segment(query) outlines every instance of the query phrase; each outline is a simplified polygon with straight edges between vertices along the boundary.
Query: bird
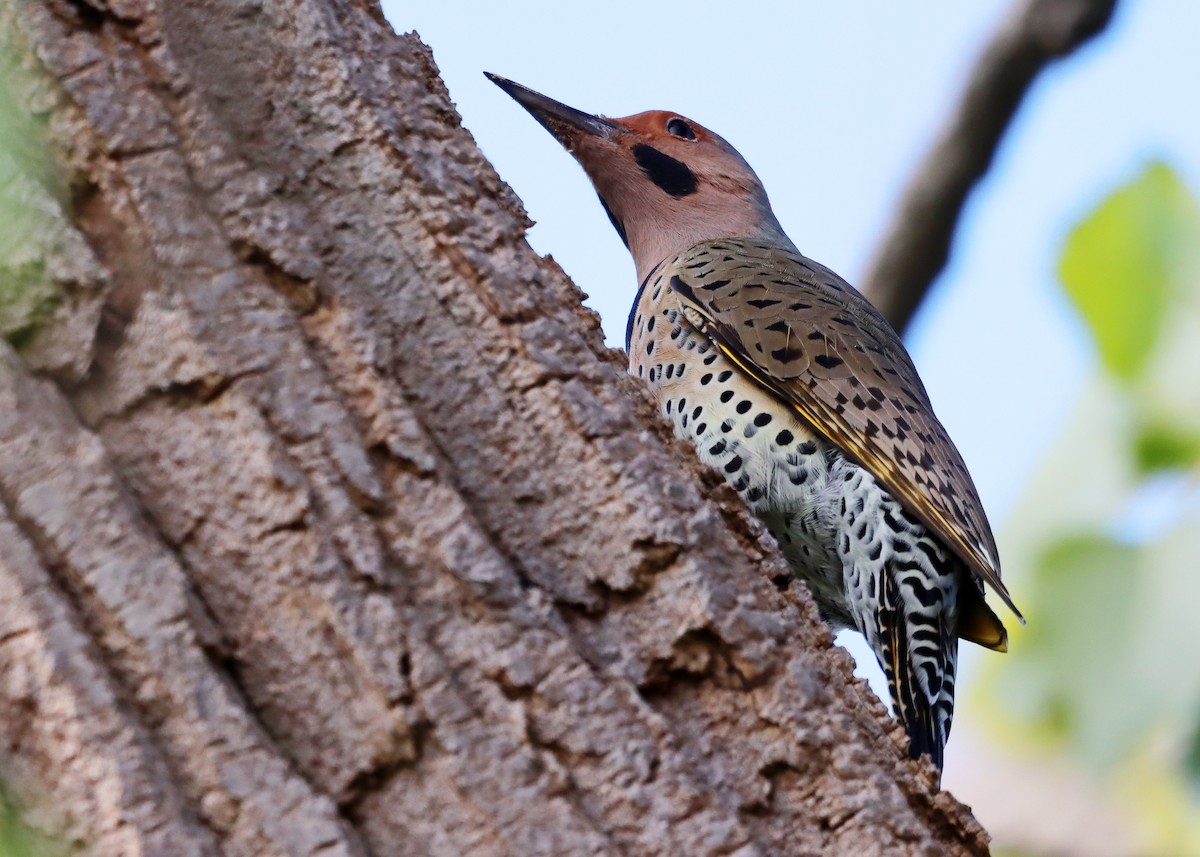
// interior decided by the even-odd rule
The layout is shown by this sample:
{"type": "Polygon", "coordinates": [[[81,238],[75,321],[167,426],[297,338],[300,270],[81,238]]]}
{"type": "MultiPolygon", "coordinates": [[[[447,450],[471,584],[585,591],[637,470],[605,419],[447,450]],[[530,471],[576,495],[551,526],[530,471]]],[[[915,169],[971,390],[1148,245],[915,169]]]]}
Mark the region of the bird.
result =
{"type": "Polygon", "coordinates": [[[741,498],[775,538],[792,572],[811,592],[821,616],[836,631],[847,627],[862,633],[882,668],[895,715],[907,732],[910,758],[930,757],[940,777],[953,716],[958,639],[1006,652],[1007,628],[985,600],[985,584],[1024,622],[1002,580],[996,542],[966,464],[936,415],[912,360],[892,326],[853,286],[828,268],[802,255],[780,226],[761,181],[739,152],[718,134],[676,112],[653,110],[618,119],[583,112],[498,75],[484,74],[528,111],[582,166],[635,265],[638,287],[625,330],[629,373],[646,384],[663,416],[741,498]]]}

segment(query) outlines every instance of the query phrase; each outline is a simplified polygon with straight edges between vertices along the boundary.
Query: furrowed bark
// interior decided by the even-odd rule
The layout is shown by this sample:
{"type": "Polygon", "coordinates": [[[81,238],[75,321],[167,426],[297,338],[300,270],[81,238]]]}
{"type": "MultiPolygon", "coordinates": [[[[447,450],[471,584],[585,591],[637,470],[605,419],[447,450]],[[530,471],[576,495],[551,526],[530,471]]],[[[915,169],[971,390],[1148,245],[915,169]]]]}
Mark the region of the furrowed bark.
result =
{"type": "Polygon", "coordinates": [[[965,808],[934,787],[932,769],[904,760],[904,739],[831,641],[804,592],[777,590],[786,566],[738,502],[673,441],[559,268],[528,249],[523,211],[460,126],[426,46],[390,31],[376,5],[348,0],[117,0],[107,3],[2,0],[0,23],[19,32],[33,75],[26,103],[46,115],[71,193],[38,249],[43,301],[31,309],[0,352],[0,772],[29,824],[79,853],[352,855],[985,854],[987,837],[965,808]]]}

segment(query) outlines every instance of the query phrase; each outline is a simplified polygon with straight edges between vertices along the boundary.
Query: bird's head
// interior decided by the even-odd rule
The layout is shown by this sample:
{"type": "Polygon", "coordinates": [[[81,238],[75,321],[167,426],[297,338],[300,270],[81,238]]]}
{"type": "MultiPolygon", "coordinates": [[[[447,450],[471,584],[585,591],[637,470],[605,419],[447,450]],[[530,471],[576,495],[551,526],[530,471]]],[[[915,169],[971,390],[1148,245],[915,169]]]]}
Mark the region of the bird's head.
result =
{"type": "Polygon", "coordinates": [[[678,114],[665,111],[649,111],[623,118],[608,118],[579,111],[504,78],[487,73],[488,78],[514,98],[572,154],[588,174],[611,221],[633,256],[640,281],[659,262],[706,240],[732,237],[761,239],[792,248],[771,210],[766,192],[755,173],[737,151],[720,136],[678,114]]]}

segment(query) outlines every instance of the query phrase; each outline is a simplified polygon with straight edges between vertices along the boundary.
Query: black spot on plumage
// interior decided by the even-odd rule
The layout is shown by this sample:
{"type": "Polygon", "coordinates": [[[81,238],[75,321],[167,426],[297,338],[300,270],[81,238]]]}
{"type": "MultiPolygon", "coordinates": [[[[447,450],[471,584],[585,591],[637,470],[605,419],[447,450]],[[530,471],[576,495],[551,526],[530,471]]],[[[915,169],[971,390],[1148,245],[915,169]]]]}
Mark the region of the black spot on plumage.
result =
{"type": "Polygon", "coordinates": [[[790,363],[802,357],[803,353],[802,349],[797,345],[791,345],[793,346],[772,350],[771,357],[776,360],[782,363],[790,363]]]}
{"type": "Polygon", "coordinates": [[[647,320],[645,325],[647,333],[653,331],[656,320],[653,316],[647,320]]]}
{"type": "Polygon", "coordinates": [[[725,370],[720,373],[717,377],[719,382],[727,382],[732,375],[732,370],[725,370]]]}
{"type": "Polygon", "coordinates": [[[776,436],[775,440],[777,445],[782,446],[788,446],[794,441],[794,435],[790,431],[785,429],[779,432],[776,436]]]}
{"type": "Polygon", "coordinates": [[[668,379],[672,378],[674,374],[674,368],[675,368],[673,364],[668,364],[666,368],[665,374],[668,379]]]}
{"type": "Polygon", "coordinates": [[[724,466],[724,472],[731,474],[737,471],[742,467],[743,461],[741,457],[736,455],[728,461],[724,466]]]}
{"type": "Polygon", "coordinates": [[[695,427],[695,432],[697,436],[702,436],[706,432],[707,428],[706,423],[700,422],[695,427]]]}
{"type": "Polygon", "coordinates": [[[757,486],[749,488],[746,496],[748,501],[754,502],[762,498],[764,492],[762,488],[757,486]]]}
{"type": "Polygon", "coordinates": [[[715,280],[701,286],[702,291],[703,290],[715,291],[729,284],[731,280],[727,279],[722,280],[715,280]]]}
{"type": "Polygon", "coordinates": [[[704,358],[703,363],[706,365],[711,365],[717,358],[718,354],[714,352],[704,358]]]}
{"type": "Polygon", "coordinates": [[[733,390],[726,390],[721,393],[719,398],[722,403],[728,403],[735,395],[733,390]]]}
{"type": "Polygon", "coordinates": [[[731,431],[734,426],[733,420],[725,419],[721,424],[720,428],[723,433],[727,433],[731,431]]]}
{"type": "MultiPolygon", "coordinates": [[[[924,607],[929,608],[935,606],[939,599],[939,592],[934,588],[926,589],[920,586],[910,586],[911,590],[924,607]]],[[[934,638],[928,642],[936,644],[937,640],[934,638]]]]}
{"type": "Polygon", "coordinates": [[[742,400],[736,405],[735,410],[740,414],[745,414],[751,409],[752,403],[748,400],[742,400]]]}
{"type": "Polygon", "coordinates": [[[832,369],[840,365],[844,362],[841,358],[832,355],[822,354],[814,358],[815,362],[822,367],[828,369],[832,369]]]}
{"type": "Polygon", "coordinates": [[[670,196],[680,198],[695,192],[698,184],[696,176],[687,165],[646,144],[640,143],[632,146],[632,152],[640,168],[651,181],[670,196]]]}
{"type": "Polygon", "coordinates": [[[762,309],[768,308],[783,302],[777,299],[753,299],[746,302],[749,303],[748,304],[757,308],[762,309]]]}
{"type": "Polygon", "coordinates": [[[711,382],[712,378],[712,373],[707,373],[702,376],[700,381],[701,385],[707,385],[711,382]]]}
{"type": "MultiPolygon", "coordinates": [[[[940,641],[938,633],[933,627],[925,625],[918,625],[913,632],[914,641],[936,647],[940,641]]],[[[928,604],[924,606],[933,606],[928,604]]]]}
{"type": "Polygon", "coordinates": [[[802,443],[798,446],[797,451],[803,455],[813,455],[817,450],[817,445],[815,441],[810,440],[802,443]]]}
{"type": "Polygon", "coordinates": [[[763,412],[756,415],[754,418],[753,422],[756,427],[763,427],[770,423],[773,417],[768,413],[763,412]]]}
{"type": "Polygon", "coordinates": [[[714,456],[722,454],[725,450],[727,446],[726,441],[722,439],[712,445],[709,449],[709,453],[714,456]]]}
{"type": "Polygon", "coordinates": [[[784,320],[780,320],[770,325],[768,325],[766,329],[774,332],[785,333],[789,332],[789,326],[788,322],[784,320]]]}

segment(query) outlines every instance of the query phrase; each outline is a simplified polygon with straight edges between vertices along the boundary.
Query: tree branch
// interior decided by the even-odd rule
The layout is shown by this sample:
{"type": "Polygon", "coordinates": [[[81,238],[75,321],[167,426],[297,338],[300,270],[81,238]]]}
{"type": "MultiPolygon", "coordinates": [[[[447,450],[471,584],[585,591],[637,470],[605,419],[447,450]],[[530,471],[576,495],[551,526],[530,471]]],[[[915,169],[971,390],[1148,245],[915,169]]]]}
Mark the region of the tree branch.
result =
{"type": "Polygon", "coordinates": [[[951,241],[969,192],[988,170],[1009,123],[1038,75],[1056,59],[1068,55],[1107,26],[1117,0],[1021,0],[979,58],[950,120],[910,182],[864,281],[864,293],[901,333],[947,260],[951,241]]]}

